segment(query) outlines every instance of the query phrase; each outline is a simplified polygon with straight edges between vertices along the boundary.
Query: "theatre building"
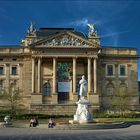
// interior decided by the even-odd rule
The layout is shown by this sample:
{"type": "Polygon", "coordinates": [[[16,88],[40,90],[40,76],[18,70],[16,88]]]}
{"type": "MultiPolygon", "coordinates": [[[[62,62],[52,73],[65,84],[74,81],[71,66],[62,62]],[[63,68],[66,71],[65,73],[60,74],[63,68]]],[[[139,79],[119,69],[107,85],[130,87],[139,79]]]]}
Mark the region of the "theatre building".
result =
{"type": "Polygon", "coordinates": [[[106,110],[110,107],[111,101],[110,97],[115,95],[120,92],[124,92],[128,96],[129,100],[128,105],[131,110],[139,110],[138,81],[138,49],[132,48],[108,47],[100,45],[100,38],[94,30],[94,26],[92,24],[89,28],[89,34],[86,35],[71,28],[41,28],[37,31],[32,23],[24,39],[21,41],[20,45],[14,46],[0,46],[0,94],[0,109],[5,109],[8,103],[6,99],[1,98],[4,93],[4,91],[9,89],[10,85],[13,85],[21,90],[22,98],[20,103],[28,112],[61,115],[71,115],[75,113],[76,109],[76,103],[78,99],[79,87],[79,81],[84,74],[87,81],[87,94],[85,98],[90,101],[90,109],[93,111],[102,110],[106,110]]]}

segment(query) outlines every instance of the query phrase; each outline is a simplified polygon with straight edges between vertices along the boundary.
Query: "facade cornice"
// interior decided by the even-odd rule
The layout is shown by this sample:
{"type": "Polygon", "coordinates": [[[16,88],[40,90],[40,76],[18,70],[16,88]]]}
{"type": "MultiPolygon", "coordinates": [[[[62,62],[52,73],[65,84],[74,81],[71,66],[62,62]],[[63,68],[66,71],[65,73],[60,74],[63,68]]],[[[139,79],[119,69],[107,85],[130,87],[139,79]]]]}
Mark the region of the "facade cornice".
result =
{"type": "MultiPolygon", "coordinates": [[[[77,48],[82,49],[91,49],[89,48],[93,49],[97,49],[97,47],[93,48],[94,47],[87,46],[86,48],[82,46],[77,46],[79,47],[73,46],[46,46],[48,47],[41,45],[43,46],[36,46],[35,49],[37,48],[38,49],[47,49],[51,48],[55,49],[64,48],[62,49],[66,48],[64,49],[70,48],[79,49],[77,48]]],[[[34,49],[33,47],[32,49],[34,49]]]]}
{"type": "Polygon", "coordinates": [[[94,58],[98,58],[97,55],[64,55],[66,54],[62,55],[54,55],[56,56],[49,54],[51,55],[32,55],[32,57],[37,58],[55,58],[53,57],[58,58],[65,58],[63,57],[68,58],[82,58],[80,57],[85,58],[92,58],[90,59],[94,58]]]}
{"type": "Polygon", "coordinates": [[[136,59],[140,58],[140,56],[138,55],[131,55],[127,54],[129,55],[123,54],[124,55],[120,54],[100,54],[99,57],[104,58],[138,58],[136,59]]]}

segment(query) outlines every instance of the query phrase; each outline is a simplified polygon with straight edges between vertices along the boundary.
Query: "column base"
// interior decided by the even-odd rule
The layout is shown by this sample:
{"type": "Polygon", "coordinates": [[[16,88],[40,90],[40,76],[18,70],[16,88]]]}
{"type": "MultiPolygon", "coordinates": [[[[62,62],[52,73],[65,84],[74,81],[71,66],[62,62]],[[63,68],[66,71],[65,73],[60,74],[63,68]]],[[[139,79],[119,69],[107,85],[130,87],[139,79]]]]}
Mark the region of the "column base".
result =
{"type": "Polygon", "coordinates": [[[96,94],[93,94],[93,102],[95,105],[99,105],[100,104],[99,101],[99,96],[96,92],[96,94]]]}
{"type": "Polygon", "coordinates": [[[51,103],[54,104],[58,104],[58,94],[57,93],[53,93],[52,95],[52,99],[51,103]]]}
{"type": "Polygon", "coordinates": [[[93,92],[88,92],[87,95],[87,99],[92,105],[93,101],[93,92]]]}
{"type": "Polygon", "coordinates": [[[78,96],[76,92],[75,92],[73,93],[72,94],[72,100],[74,103],[78,101],[78,96]]]}
{"type": "Polygon", "coordinates": [[[99,105],[99,95],[96,93],[95,95],[93,92],[89,92],[87,95],[87,97],[88,101],[92,104],[99,105]]]}

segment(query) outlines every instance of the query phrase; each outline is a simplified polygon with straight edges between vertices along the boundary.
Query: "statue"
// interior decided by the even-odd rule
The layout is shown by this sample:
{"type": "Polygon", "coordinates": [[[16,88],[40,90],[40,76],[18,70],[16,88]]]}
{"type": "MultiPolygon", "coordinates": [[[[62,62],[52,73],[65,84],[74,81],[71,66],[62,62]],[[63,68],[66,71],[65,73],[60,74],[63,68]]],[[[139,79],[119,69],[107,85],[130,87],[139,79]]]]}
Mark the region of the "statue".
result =
{"type": "Polygon", "coordinates": [[[93,35],[94,31],[94,24],[87,24],[89,27],[89,35],[93,35]]]}
{"type": "Polygon", "coordinates": [[[87,88],[87,81],[85,80],[85,76],[83,75],[81,80],[79,81],[80,87],[79,96],[80,94],[80,99],[84,99],[84,96],[86,96],[87,88]]]}
{"type": "Polygon", "coordinates": [[[74,123],[79,123],[77,124],[82,123],[88,123],[93,122],[93,118],[91,113],[89,111],[89,107],[88,107],[90,104],[88,100],[84,98],[86,96],[87,90],[87,81],[85,80],[85,76],[83,75],[81,80],[79,81],[80,87],[80,93],[79,91],[80,98],[78,102],[76,102],[77,106],[77,108],[76,112],[74,116],[74,120],[69,120],[69,122],[73,124],[74,123]]]}
{"type": "Polygon", "coordinates": [[[27,31],[28,35],[34,35],[36,31],[36,30],[33,23],[31,21],[31,24],[28,30],[27,31]]]}
{"type": "Polygon", "coordinates": [[[77,116],[79,117],[75,119],[78,120],[82,120],[86,121],[86,120],[90,119],[90,114],[88,108],[88,104],[85,104],[79,103],[76,111],[76,116],[77,116]]]}

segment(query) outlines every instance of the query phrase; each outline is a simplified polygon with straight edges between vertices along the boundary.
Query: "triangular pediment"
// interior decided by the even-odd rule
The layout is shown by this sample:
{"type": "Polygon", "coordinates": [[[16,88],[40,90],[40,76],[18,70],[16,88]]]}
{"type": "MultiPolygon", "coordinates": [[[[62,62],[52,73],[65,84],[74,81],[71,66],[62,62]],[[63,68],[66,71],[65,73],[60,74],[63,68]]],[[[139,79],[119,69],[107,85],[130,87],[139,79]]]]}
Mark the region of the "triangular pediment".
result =
{"type": "Polygon", "coordinates": [[[88,47],[97,48],[98,46],[98,45],[93,43],[93,42],[88,41],[87,39],[77,35],[71,32],[67,31],[61,33],[59,33],[55,35],[48,37],[37,42],[32,44],[32,46],[37,47],[44,47],[42,48],[47,47],[88,47]]]}

